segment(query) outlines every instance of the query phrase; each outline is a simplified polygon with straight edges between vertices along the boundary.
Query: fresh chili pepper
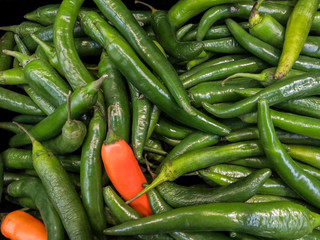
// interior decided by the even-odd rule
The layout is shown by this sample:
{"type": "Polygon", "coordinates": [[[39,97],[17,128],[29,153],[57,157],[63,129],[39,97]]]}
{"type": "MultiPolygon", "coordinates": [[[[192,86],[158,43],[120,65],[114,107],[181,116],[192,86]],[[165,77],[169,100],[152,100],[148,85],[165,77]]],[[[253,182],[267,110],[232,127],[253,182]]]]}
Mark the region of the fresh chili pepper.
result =
{"type": "Polygon", "coordinates": [[[46,117],[44,116],[28,115],[17,115],[11,120],[19,123],[21,123],[32,124],[37,123],[44,119],[46,117]]]}
{"type": "Polygon", "coordinates": [[[227,38],[222,38],[210,40],[206,40],[202,41],[204,46],[203,49],[208,52],[222,53],[227,54],[236,54],[247,53],[247,51],[242,48],[236,40],[232,37],[225,37],[227,38]]]}
{"type": "Polygon", "coordinates": [[[236,73],[243,72],[255,72],[266,68],[268,66],[264,62],[259,59],[255,57],[250,57],[248,58],[216,65],[206,68],[202,69],[198,71],[192,75],[183,79],[182,82],[185,89],[189,88],[199,83],[204,82],[218,80],[223,79],[227,77],[236,73]]]}
{"type": "Polygon", "coordinates": [[[216,116],[224,118],[235,117],[256,110],[257,106],[256,104],[259,99],[264,99],[268,100],[270,106],[280,103],[287,100],[315,95],[315,91],[317,91],[318,83],[318,78],[316,72],[312,72],[310,73],[306,73],[302,75],[294,76],[282,81],[279,81],[265,88],[253,96],[242,100],[235,103],[229,106],[224,105],[223,107],[218,105],[211,105],[204,102],[202,104],[203,107],[212,114],[216,116]]]}
{"type": "Polygon", "coordinates": [[[241,2],[241,0],[222,0],[211,2],[213,1],[203,0],[195,2],[191,0],[181,0],[183,1],[178,1],[176,4],[171,7],[168,13],[168,17],[171,23],[177,28],[184,24],[186,22],[193,17],[206,10],[207,9],[216,5],[224,4],[228,3],[241,2]]]}
{"type": "Polygon", "coordinates": [[[175,139],[160,135],[159,135],[155,133],[153,133],[152,136],[154,138],[164,142],[169,145],[174,146],[178,145],[182,140],[175,139]]]}
{"type": "Polygon", "coordinates": [[[222,86],[223,81],[218,81],[206,82],[200,83],[188,89],[188,93],[192,104],[197,107],[201,107],[201,102],[206,102],[211,104],[215,103],[226,102],[232,102],[237,101],[242,99],[242,96],[239,96],[239,93],[234,90],[253,88],[261,86],[259,82],[250,79],[244,78],[238,78],[236,79],[230,80],[222,86]]]}
{"type": "Polygon", "coordinates": [[[2,87],[0,87],[0,107],[4,109],[8,109],[8,110],[24,114],[37,115],[45,115],[45,113],[32,101],[30,97],[24,95],[2,87]]]}
{"type": "MultiPolygon", "coordinates": [[[[242,47],[249,52],[270,64],[277,67],[280,58],[281,52],[280,50],[261,40],[255,37],[244,30],[241,26],[231,19],[226,19],[226,24],[228,28],[232,34],[242,47]]],[[[300,55],[294,63],[293,68],[299,70],[305,71],[316,70],[320,68],[320,63],[318,58],[314,58],[300,55]]]]}
{"type": "MultiPolygon", "coordinates": [[[[125,204],[123,200],[117,194],[113,189],[111,186],[106,186],[108,187],[103,188],[103,194],[104,200],[106,204],[119,222],[122,223],[132,220],[140,219],[142,217],[139,213],[129,206],[125,204]]],[[[139,235],[141,234],[134,236],[138,239],[144,239],[149,240],[158,239],[167,240],[172,239],[171,237],[166,234],[139,235]]]]}
{"type": "Polygon", "coordinates": [[[81,184],[81,189],[82,201],[92,227],[92,228],[96,233],[101,234],[106,227],[106,219],[104,213],[102,190],[102,175],[101,156],[100,151],[104,138],[105,140],[106,125],[105,121],[102,115],[97,107],[94,107],[94,114],[90,122],[88,129],[88,134],[87,134],[82,147],[81,160],[80,176],[81,184]]]}
{"type": "Polygon", "coordinates": [[[55,107],[58,107],[62,104],[66,102],[66,98],[68,93],[70,89],[69,85],[59,75],[48,62],[38,59],[34,59],[18,52],[6,51],[6,53],[17,58],[22,65],[25,79],[28,84],[37,92],[50,103],[55,107]]]}
{"type": "MultiPolygon", "coordinates": [[[[300,144],[312,146],[320,146],[320,140],[308,137],[300,134],[296,134],[285,131],[279,129],[275,129],[276,133],[278,138],[279,138],[280,142],[290,144],[300,144]]],[[[230,142],[234,142],[252,140],[259,139],[259,130],[255,127],[247,127],[249,128],[245,128],[234,131],[227,136],[222,139],[230,142]]]]}
{"type": "MultiPolygon", "coordinates": [[[[169,233],[173,238],[178,239],[202,240],[206,239],[219,240],[225,240],[229,239],[227,236],[222,233],[216,232],[171,232],[169,233]]],[[[147,193],[150,204],[152,210],[154,214],[158,214],[164,212],[166,212],[172,210],[172,207],[168,205],[168,204],[155,189],[152,189],[147,193]]]]}
{"type": "Polygon", "coordinates": [[[121,1],[107,0],[94,0],[96,4],[101,11],[123,35],[133,48],[139,55],[161,78],[167,87],[173,98],[181,108],[182,108],[192,116],[196,116],[197,114],[190,104],[187,94],[186,94],[176,72],[173,67],[158,48],[146,34],[142,27],[138,23],[127,8],[121,1]]]}
{"type": "Polygon", "coordinates": [[[20,210],[15,211],[11,212],[6,216],[1,225],[1,233],[6,237],[10,239],[25,240],[32,240],[36,239],[39,240],[43,240],[47,239],[47,234],[45,226],[42,222],[29,214],[25,212],[20,210]]]}
{"type": "Polygon", "coordinates": [[[149,126],[147,134],[147,137],[145,138],[149,139],[153,133],[160,116],[161,112],[159,108],[158,109],[157,105],[153,105],[152,111],[150,117],[149,126]]]}
{"type": "Polygon", "coordinates": [[[246,58],[245,56],[241,55],[227,55],[229,56],[225,56],[213,59],[209,61],[203,62],[203,63],[196,66],[191,69],[180,75],[179,76],[180,80],[182,80],[183,82],[184,79],[189,77],[199,71],[207,68],[213,66],[219,65],[225,63],[231,62],[242,59],[246,58]]]}
{"type": "Polygon", "coordinates": [[[318,200],[320,192],[318,190],[320,186],[320,181],[314,177],[309,174],[305,172],[297,165],[295,163],[290,156],[283,147],[280,142],[276,136],[272,122],[268,106],[267,100],[260,100],[258,103],[258,126],[260,135],[260,139],[263,144],[265,153],[268,159],[272,162],[277,173],[285,182],[308,202],[313,205],[317,207],[320,205],[318,200]]]}
{"type": "MultiPolygon", "coordinates": [[[[319,139],[318,133],[320,124],[320,120],[318,119],[313,118],[294,114],[284,112],[280,112],[270,109],[270,112],[271,116],[274,126],[286,131],[303,135],[313,138],[319,139]]],[[[255,112],[251,113],[240,116],[241,120],[246,122],[249,123],[257,123],[257,113],[255,112]]]]}
{"type": "Polygon", "coordinates": [[[275,79],[279,79],[285,76],[290,69],[292,68],[294,63],[297,59],[305,42],[311,28],[312,23],[315,15],[317,11],[317,7],[319,4],[319,0],[298,0],[289,18],[286,26],[285,37],[282,52],[280,58],[275,75],[275,79]]]}
{"type": "MultiPolygon", "coordinates": [[[[32,33],[43,41],[48,42],[52,42],[53,40],[53,25],[52,25],[45,27],[39,31],[32,33]]],[[[24,37],[23,41],[29,50],[32,52],[36,49],[38,45],[37,44],[32,38],[33,37],[29,36],[25,38],[24,37]]],[[[82,37],[86,35],[81,27],[80,23],[77,22],[74,27],[73,29],[74,37],[82,37]]]]}
{"type": "Polygon", "coordinates": [[[32,100],[41,110],[43,112],[47,115],[49,115],[54,112],[56,108],[44,98],[29,85],[23,85],[22,87],[27,94],[32,100]]]}
{"type": "Polygon", "coordinates": [[[145,96],[162,110],[166,113],[172,116],[177,120],[188,125],[204,131],[216,134],[225,135],[229,130],[219,123],[203,114],[199,111],[195,109],[197,116],[192,116],[179,107],[174,101],[170,94],[160,82],[145,66],[130,47],[119,35],[116,31],[95,13],[91,12],[86,15],[93,15],[95,20],[94,20],[97,27],[107,42],[105,47],[110,57],[123,75],[145,96]],[[124,51],[127,54],[119,54],[124,51]],[[132,71],[127,71],[129,67],[132,71]],[[144,78],[144,82],[140,80],[144,78]]]}
{"type": "Polygon", "coordinates": [[[8,85],[25,84],[26,82],[23,73],[23,71],[19,68],[11,68],[13,69],[9,69],[2,71],[0,71],[0,84],[3,85],[8,85]]]}
{"type": "Polygon", "coordinates": [[[49,239],[63,240],[65,238],[64,233],[64,229],[62,223],[58,214],[50,200],[45,188],[39,179],[35,179],[29,178],[31,179],[16,181],[8,185],[7,190],[9,195],[13,197],[24,198],[22,197],[27,197],[32,199],[40,213],[45,225],[48,238],[49,239]]]}
{"type": "Polygon", "coordinates": [[[16,35],[15,33],[14,37],[16,44],[16,45],[18,48],[19,52],[20,52],[25,55],[29,56],[30,54],[29,50],[27,48],[17,33],[16,35]]]}
{"type": "Polygon", "coordinates": [[[52,152],[42,146],[30,133],[26,132],[26,133],[32,142],[32,153],[33,165],[45,188],[49,196],[50,200],[54,206],[60,217],[63,225],[70,239],[92,239],[90,224],[80,199],[69,179],[68,175],[61,165],[58,159],[54,156],[52,152]]]}
{"type": "MultiPolygon", "coordinates": [[[[71,96],[71,117],[75,119],[79,117],[83,114],[90,110],[97,101],[97,93],[100,87],[106,76],[102,76],[100,79],[88,84],[82,88],[75,90],[71,96]]],[[[49,139],[58,135],[61,131],[61,130],[67,119],[67,103],[64,103],[53,113],[30,129],[30,133],[37,137],[41,141],[49,139]]],[[[21,134],[12,137],[9,142],[10,147],[15,147],[31,143],[26,134],[21,134]]]]}
{"type": "Polygon", "coordinates": [[[271,175],[271,170],[267,169],[262,169],[253,173],[234,183],[224,187],[212,188],[199,188],[182,186],[171,182],[163,183],[158,186],[157,185],[157,189],[162,197],[163,197],[168,204],[175,208],[212,203],[225,202],[243,202],[247,200],[257,193],[260,188],[271,175]]]}
{"type": "Polygon", "coordinates": [[[187,24],[183,26],[176,31],[176,36],[177,40],[180,40],[193,29],[196,27],[196,24],[190,23],[188,24],[187,24]]]}
{"type": "Polygon", "coordinates": [[[15,43],[14,38],[14,34],[10,32],[7,32],[1,36],[0,41],[0,71],[6,70],[10,68],[11,66],[12,61],[12,57],[5,54],[3,52],[4,49],[11,50],[13,50],[15,43]]]}
{"type": "MultiPolygon", "coordinates": [[[[205,52],[205,54],[200,54],[205,56],[200,56],[187,62],[185,65],[186,70],[188,71],[197,66],[200,65],[208,60],[214,56],[218,54],[214,52],[205,52]]],[[[169,55],[169,59],[170,61],[170,57],[169,55]]],[[[183,63],[182,61],[181,66],[183,63]]]]}
{"type": "Polygon", "coordinates": [[[71,117],[71,108],[70,99],[71,91],[70,91],[67,98],[68,119],[61,129],[61,134],[51,139],[42,142],[43,146],[48,149],[55,154],[59,154],[61,155],[70,153],[74,152],[81,147],[82,144],[87,133],[87,129],[85,124],[81,121],[77,120],[73,120],[71,117]]]}
{"type": "Polygon", "coordinates": [[[38,31],[43,29],[44,28],[41,24],[29,21],[25,21],[18,25],[6,26],[0,27],[0,30],[9,31],[13,32],[13,33],[17,34],[23,38],[27,37],[30,34],[38,31]]]}
{"type": "MultiPolygon", "coordinates": [[[[205,36],[204,35],[204,40],[215,39],[216,39],[233,36],[232,35],[226,25],[221,25],[217,26],[213,26],[209,28],[205,36]]],[[[184,41],[191,41],[196,39],[196,35],[198,30],[196,27],[195,29],[191,30],[187,33],[185,35],[182,39],[184,41]]],[[[238,24],[245,29],[249,29],[249,23],[247,22],[242,22],[238,24]]]]}
{"type": "Polygon", "coordinates": [[[156,124],[154,130],[154,132],[160,135],[175,139],[183,139],[189,135],[193,132],[193,130],[184,126],[176,124],[162,117],[161,117],[156,124]]]}
{"type": "Polygon", "coordinates": [[[233,178],[242,178],[247,176],[254,172],[254,169],[250,169],[249,167],[236,166],[228,164],[219,164],[214,166],[213,166],[203,170],[199,170],[202,172],[210,173],[214,173],[226,176],[233,178]]]}
{"type": "MultiPolygon", "coordinates": [[[[316,118],[320,118],[320,115],[318,111],[319,109],[319,103],[320,99],[315,96],[311,96],[313,97],[310,97],[294,99],[277,104],[273,107],[280,109],[290,112],[298,114],[316,118]]],[[[235,93],[239,94],[244,97],[248,97],[252,96],[261,90],[262,89],[256,89],[252,88],[250,89],[237,89],[236,88],[235,93]]]]}
{"type": "Polygon", "coordinates": [[[22,207],[23,208],[27,208],[31,210],[37,210],[37,208],[34,202],[31,198],[25,197],[18,198],[12,197],[8,195],[5,195],[4,198],[7,201],[15,204],[22,207]]]}
{"type": "Polygon", "coordinates": [[[145,98],[143,94],[142,94],[130,83],[128,83],[129,88],[131,97],[132,113],[131,137],[132,149],[136,158],[139,163],[144,163],[143,156],[143,151],[146,140],[151,114],[151,104],[149,100],[145,98]]]}
{"type": "MultiPolygon", "coordinates": [[[[266,181],[261,187],[258,192],[260,194],[266,194],[280,196],[294,198],[300,199],[301,197],[296,193],[287,185],[280,179],[278,178],[270,178],[266,180],[266,181]]],[[[216,173],[208,172],[204,170],[200,170],[199,172],[201,177],[208,183],[210,184],[214,183],[219,185],[224,186],[231,184],[237,181],[239,181],[239,179],[230,177],[231,176],[223,175],[216,173]]]]}
{"type": "MultiPolygon", "coordinates": [[[[115,187],[118,192],[126,201],[143,189],[142,184],[147,182],[141,170],[132,150],[128,144],[122,139],[115,135],[111,128],[110,120],[109,120],[107,137],[101,148],[101,155],[104,165],[106,171],[110,180],[115,187]]],[[[147,216],[152,214],[146,195],[145,195],[135,201],[130,205],[143,216],[147,216]]],[[[110,106],[108,111],[112,111],[110,106]]]]}
{"type": "Polygon", "coordinates": [[[20,174],[9,172],[4,172],[3,175],[3,186],[7,186],[11,183],[15,181],[17,181],[31,178],[36,179],[36,177],[34,177],[24,174],[20,174]]]}
{"type": "Polygon", "coordinates": [[[128,204],[149,190],[157,186],[163,182],[172,181],[176,179],[186,173],[190,172],[213,165],[220,163],[234,160],[245,157],[261,155],[262,154],[261,147],[258,142],[254,141],[249,141],[245,142],[232,144],[216,147],[210,147],[198,149],[191,151],[185,153],[165,163],[162,167],[160,171],[158,176],[154,179],[152,183],[145,188],[137,195],[133,198],[127,201],[128,204]]]}
{"type": "Polygon", "coordinates": [[[257,236],[283,238],[294,238],[301,237],[312,232],[313,228],[319,225],[319,215],[298,204],[287,202],[280,202],[274,203],[271,202],[267,203],[258,203],[254,204],[242,203],[218,203],[187,207],[171,210],[171,211],[128,222],[107,229],[103,232],[108,235],[130,235],[139,233],[142,234],[180,230],[197,231],[201,230],[204,231],[231,231],[248,232],[253,233],[257,236]],[[258,220],[253,223],[250,220],[252,219],[258,220]],[[238,221],[239,217],[244,221],[238,221]],[[301,221],[296,222],[297,218],[301,221]]]}
{"type": "Polygon", "coordinates": [[[104,52],[99,63],[99,74],[102,75],[107,74],[108,78],[104,82],[101,87],[104,92],[106,106],[108,109],[111,105],[113,106],[112,111],[110,114],[111,120],[111,127],[115,134],[123,139],[128,143],[130,134],[130,115],[129,102],[127,93],[126,84],[120,72],[116,68],[116,67],[112,62],[109,56],[104,52]]]}

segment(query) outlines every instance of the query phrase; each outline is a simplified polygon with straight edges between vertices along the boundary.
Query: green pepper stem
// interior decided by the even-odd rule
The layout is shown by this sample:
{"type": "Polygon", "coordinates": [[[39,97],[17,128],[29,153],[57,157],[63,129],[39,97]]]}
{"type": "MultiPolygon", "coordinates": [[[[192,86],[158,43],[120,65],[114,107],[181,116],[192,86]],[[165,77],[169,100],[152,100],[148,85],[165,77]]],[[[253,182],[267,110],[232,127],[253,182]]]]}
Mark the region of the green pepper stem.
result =
{"type": "Polygon", "coordinates": [[[152,183],[145,188],[135,196],[129,200],[125,202],[125,204],[129,204],[133,202],[135,200],[140,197],[144,194],[148,192],[150,190],[154,188],[164,182],[168,180],[168,178],[166,176],[164,171],[162,171],[152,182],[152,183]]]}
{"type": "Polygon", "coordinates": [[[159,11],[150,5],[146,3],[141,1],[135,0],[135,4],[141,4],[150,8],[152,12],[152,14],[156,12],[157,11],[159,11]]]}
{"type": "Polygon", "coordinates": [[[18,60],[22,65],[24,68],[32,59],[32,58],[21,53],[20,52],[7,50],[6,49],[1,52],[5,53],[7,55],[12,56],[18,59],[18,60]]]}
{"type": "Polygon", "coordinates": [[[267,80],[267,73],[254,74],[250,73],[237,73],[235,74],[234,74],[230,76],[222,81],[221,85],[224,87],[227,81],[234,78],[239,77],[244,77],[253,79],[258,81],[263,82],[267,80]]]}
{"type": "Polygon", "coordinates": [[[252,8],[252,9],[249,16],[249,27],[251,28],[255,26],[256,25],[261,22],[262,18],[259,13],[258,9],[264,0],[258,0],[254,5],[252,8]]]}
{"type": "Polygon", "coordinates": [[[19,34],[19,25],[13,25],[11,26],[2,26],[1,25],[0,30],[13,32],[19,34]]]}
{"type": "Polygon", "coordinates": [[[29,137],[32,143],[34,143],[36,140],[25,128],[18,123],[16,122],[12,122],[15,124],[25,132],[29,137]]]}

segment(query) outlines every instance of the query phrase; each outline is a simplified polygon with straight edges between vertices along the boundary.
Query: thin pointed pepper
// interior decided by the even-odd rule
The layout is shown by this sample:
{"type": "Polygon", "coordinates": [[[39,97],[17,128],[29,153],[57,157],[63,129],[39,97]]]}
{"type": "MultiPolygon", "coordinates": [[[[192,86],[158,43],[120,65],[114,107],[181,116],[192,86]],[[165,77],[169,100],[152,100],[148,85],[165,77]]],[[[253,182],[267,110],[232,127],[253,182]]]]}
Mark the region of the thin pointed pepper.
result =
{"type": "Polygon", "coordinates": [[[260,137],[260,140],[262,143],[264,151],[267,157],[273,164],[275,170],[278,175],[282,178],[284,182],[300,195],[304,200],[316,207],[320,208],[320,182],[319,180],[303,170],[300,166],[295,163],[282,145],[277,137],[275,132],[270,114],[268,105],[267,100],[260,100],[258,103],[258,125],[260,137]]]}
{"type": "Polygon", "coordinates": [[[71,240],[88,240],[92,239],[90,224],[87,217],[84,209],[81,203],[81,201],[74,187],[70,181],[67,173],[63,168],[58,160],[51,151],[42,146],[28,131],[26,133],[32,143],[32,151],[33,165],[45,188],[53,205],[60,217],[63,225],[70,239],[71,240]]]}
{"type": "Polygon", "coordinates": [[[293,66],[299,55],[309,33],[315,15],[319,4],[319,0],[298,0],[288,20],[286,27],[285,38],[282,51],[276,72],[274,77],[277,79],[284,77],[293,66]]]}

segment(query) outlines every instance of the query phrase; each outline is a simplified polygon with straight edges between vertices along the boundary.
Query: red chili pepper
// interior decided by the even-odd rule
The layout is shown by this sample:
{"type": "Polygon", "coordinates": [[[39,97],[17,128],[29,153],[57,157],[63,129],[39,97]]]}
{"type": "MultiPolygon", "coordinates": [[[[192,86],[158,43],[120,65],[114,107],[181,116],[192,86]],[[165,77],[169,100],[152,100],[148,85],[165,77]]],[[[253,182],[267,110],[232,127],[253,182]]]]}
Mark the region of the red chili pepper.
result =
{"type": "Polygon", "coordinates": [[[17,210],[8,214],[3,221],[1,225],[1,233],[7,238],[14,240],[47,240],[47,234],[45,226],[42,222],[31,215],[23,211],[17,210]]]}
{"type": "MultiPolygon", "coordinates": [[[[115,135],[111,128],[109,122],[109,127],[107,137],[102,147],[101,152],[102,159],[107,173],[110,180],[118,192],[123,198],[126,201],[130,199],[143,190],[142,184],[147,182],[142,172],[131,148],[126,142],[125,140],[121,139],[115,135]]],[[[146,193],[139,198],[131,203],[130,206],[133,208],[143,216],[153,215],[146,193]]]]}

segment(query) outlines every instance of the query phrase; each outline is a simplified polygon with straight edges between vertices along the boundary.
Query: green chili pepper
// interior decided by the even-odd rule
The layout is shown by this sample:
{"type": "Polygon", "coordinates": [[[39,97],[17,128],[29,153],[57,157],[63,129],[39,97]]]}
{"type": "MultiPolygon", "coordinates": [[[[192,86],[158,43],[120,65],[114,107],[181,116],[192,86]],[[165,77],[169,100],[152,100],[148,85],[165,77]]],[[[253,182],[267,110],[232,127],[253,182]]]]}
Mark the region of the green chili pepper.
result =
{"type": "Polygon", "coordinates": [[[189,135],[193,132],[193,130],[184,126],[176,124],[166,119],[162,118],[160,118],[156,124],[154,130],[154,132],[160,135],[175,139],[183,139],[189,135]]]}
{"type": "Polygon", "coordinates": [[[52,152],[45,148],[36,140],[30,134],[26,132],[31,139],[32,143],[32,151],[33,165],[45,188],[53,205],[60,217],[63,225],[70,239],[92,239],[92,236],[89,222],[79,197],[69,179],[68,175],[52,152]]]}
{"type": "Polygon", "coordinates": [[[44,116],[28,115],[18,115],[16,116],[11,120],[19,123],[21,123],[32,124],[37,123],[44,119],[46,117],[44,116]]]}
{"type": "Polygon", "coordinates": [[[30,54],[29,50],[27,48],[23,42],[20,38],[18,34],[15,34],[14,37],[16,44],[16,45],[18,48],[19,52],[20,52],[25,55],[29,56],[30,54]]]}
{"type": "Polygon", "coordinates": [[[182,81],[184,88],[189,88],[199,83],[204,82],[218,80],[223,79],[227,77],[236,73],[243,72],[255,72],[266,68],[268,66],[264,62],[259,59],[255,57],[249,57],[249,58],[237,60],[237,61],[228,62],[221,64],[202,69],[198,71],[192,75],[185,78],[182,81]]]}
{"type": "MultiPolygon", "coordinates": [[[[230,239],[222,233],[216,232],[170,232],[169,234],[175,239],[182,240],[186,239],[195,240],[202,240],[206,239],[219,240],[225,240],[230,239]]],[[[148,199],[152,210],[154,214],[158,214],[163,212],[167,212],[173,209],[172,208],[172,207],[168,205],[168,204],[155,189],[151,189],[148,193],[148,199]]]]}
{"type": "Polygon", "coordinates": [[[271,175],[271,170],[267,169],[262,169],[253,173],[234,183],[223,187],[213,188],[201,188],[181,186],[171,182],[163,183],[158,186],[157,185],[157,189],[166,202],[175,208],[186,207],[186,206],[206,204],[216,202],[243,202],[247,200],[257,193],[260,188],[271,175]]]}
{"type": "MultiPolygon", "coordinates": [[[[83,114],[90,110],[97,100],[97,93],[100,87],[106,76],[104,76],[97,80],[87,85],[82,88],[75,90],[71,96],[71,117],[75,119],[79,117],[83,114]]],[[[41,141],[49,139],[58,135],[60,132],[67,119],[67,103],[64,103],[53,113],[30,129],[30,133],[37,137],[41,141]]],[[[26,134],[22,134],[14,136],[10,139],[9,144],[11,147],[15,147],[31,143],[26,134]]]]}
{"type": "Polygon", "coordinates": [[[0,71],[0,84],[3,85],[10,85],[25,84],[26,82],[24,77],[23,72],[20,68],[11,68],[13,69],[9,69],[2,71],[0,71]]]}
{"type": "Polygon", "coordinates": [[[90,222],[93,230],[98,234],[101,234],[106,227],[106,219],[104,213],[103,199],[102,192],[102,170],[100,153],[102,144],[105,138],[106,130],[106,123],[102,115],[97,107],[94,107],[94,114],[90,122],[88,129],[88,133],[85,139],[82,147],[80,176],[82,201],[90,222]]]}
{"type": "Polygon", "coordinates": [[[95,13],[91,11],[90,15],[94,15],[96,26],[104,37],[107,42],[105,47],[107,50],[108,54],[120,71],[126,78],[129,81],[145,96],[162,110],[166,113],[174,117],[178,121],[186,124],[186,125],[194,127],[200,130],[217,134],[225,135],[229,130],[219,123],[203,114],[195,109],[197,112],[197,116],[192,116],[179,107],[174,101],[170,94],[159,81],[146,67],[139,59],[130,47],[120,36],[116,31],[95,13]],[[127,54],[121,54],[121,52],[125,52],[127,54]],[[144,82],[140,80],[144,78],[144,82]],[[131,72],[126,70],[131,69],[131,72]]]}
{"type": "Polygon", "coordinates": [[[41,24],[33,22],[27,21],[25,21],[18,25],[6,26],[0,27],[0,30],[9,31],[13,32],[13,33],[17,34],[23,38],[27,37],[30,34],[38,31],[43,29],[44,28],[41,24]]]}
{"type": "MultiPolygon", "coordinates": [[[[293,144],[299,144],[315,146],[320,146],[320,140],[319,140],[302,135],[288,132],[280,130],[281,129],[276,129],[276,132],[277,136],[282,143],[293,144]]],[[[231,142],[235,142],[242,141],[259,139],[259,130],[255,127],[248,127],[250,128],[245,128],[234,131],[223,139],[224,140],[231,142]]]]}
{"type": "Polygon", "coordinates": [[[294,63],[297,59],[305,42],[311,28],[312,23],[315,15],[317,11],[317,7],[319,4],[319,0],[298,0],[288,20],[286,27],[285,38],[282,51],[280,58],[275,75],[275,79],[279,79],[286,75],[288,71],[292,68],[294,63]]]}
{"type": "Polygon", "coordinates": [[[108,78],[104,81],[101,87],[104,92],[106,107],[107,108],[112,105],[110,116],[111,129],[120,137],[129,143],[130,129],[130,115],[129,102],[127,93],[126,84],[120,72],[116,68],[116,67],[112,62],[109,56],[104,52],[99,63],[99,72],[100,76],[107,74],[108,78]]]}
{"type": "Polygon", "coordinates": [[[231,79],[222,86],[223,81],[212,81],[200,83],[188,89],[188,93],[192,104],[197,107],[201,106],[201,102],[206,102],[211,104],[215,103],[226,102],[231,102],[241,100],[242,96],[239,96],[239,92],[235,90],[252,88],[261,86],[259,82],[250,79],[244,78],[238,78],[231,81],[231,79]]]}
{"type": "Polygon", "coordinates": [[[18,52],[6,51],[6,53],[17,58],[22,65],[25,79],[28,84],[45,99],[55,107],[58,107],[62,104],[66,102],[66,98],[70,88],[69,86],[51,66],[49,63],[40,59],[34,59],[18,52]]]}
{"type": "Polygon", "coordinates": [[[30,97],[24,95],[2,87],[0,87],[0,107],[4,109],[8,109],[8,110],[24,114],[37,115],[45,115],[45,113],[32,101],[30,97]]]}
{"type": "MultiPolygon", "coordinates": [[[[284,112],[280,112],[270,109],[270,112],[271,116],[274,126],[275,126],[283,130],[290,132],[295,133],[309,137],[319,139],[318,133],[320,124],[320,120],[318,119],[303,116],[284,112]]],[[[249,123],[256,123],[257,121],[257,113],[255,113],[257,112],[251,113],[240,116],[241,120],[246,122],[249,123]]]]}
{"type": "Polygon", "coordinates": [[[0,71],[3,71],[9,69],[11,66],[12,61],[12,57],[5,54],[3,52],[4,49],[11,50],[13,50],[15,43],[14,38],[14,34],[10,32],[7,32],[1,36],[0,41],[0,71]]]}
{"type": "Polygon", "coordinates": [[[268,104],[266,100],[260,100],[258,104],[258,124],[260,136],[260,139],[263,144],[265,153],[268,159],[272,162],[277,173],[285,182],[308,202],[317,207],[319,206],[319,201],[318,201],[320,194],[318,190],[320,186],[320,181],[314,177],[309,174],[305,172],[294,162],[290,156],[283,147],[280,142],[276,136],[269,111],[268,104]]]}
{"type": "Polygon", "coordinates": [[[203,107],[212,114],[219,117],[225,118],[234,117],[250,112],[255,111],[257,107],[256,103],[260,99],[264,99],[268,100],[270,106],[280,103],[287,100],[309,96],[314,95],[317,90],[318,84],[318,75],[315,71],[310,73],[306,73],[302,75],[294,76],[282,81],[279,81],[267,87],[253,96],[242,100],[235,103],[229,106],[223,105],[225,106],[213,105],[213,106],[204,102],[202,104],[203,107]]]}
{"type": "Polygon", "coordinates": [[[147,134],[147,139],[149,139],[153,133],[154,131],[154,129],[159,119],[161,112],[159,108],[158,109],[157,105],[153,105],[153,107],[150,118],[148,131],[147,134]]]}
{"type": "Polygon", "coordinates": [[[304,207],[294,203],[288,202],[270,202],[268,203],[258,203],[254,204],[242,203],[219,203],[188,207],[171,210],[171,211],[128,222],[107,229],[103,232],[108,235],[130,235],[140,233],[144,234],[160,232],[192,230],[196,231],[200,230],[205,231],[231,231],[248,232],[253,233],[257,236],[282,238],[294,238],[301,237],[312,232],[313,228],[319,225],[319,215],[311,211],[304,207]],[[257,221],[252,222],[253,218],[257,221]],[[297,222],[297,219],[301,220],[297,222]]]}
{"type": "Polygon", "coordinates": [[[54,112],[56,108],[39,94],[35,89],[28,85],[23,85],[22,87],[27,94],[40,109],[47,115],[49,115],[54,112]]]}
{"type": "MultiPolygon", "coordinates": [[[[0,129],[6,130],[12,132],[16,134],[22,133],[22,130],[18,127],[17,126],[17,125],[11,122],[0,122],[0,129]]],[[[32,125],[24,124],[20,124],[28,130],[29,129],[33,126],[32,125]]]]}
{"type": "Polygon", "coordinates": [[[38,179],[35,177],[29,176],[24,174],[20,174],[9,172],[4,172],[3,175],[3,186],[7,186],[11,183],[15,181],[23,180],[32,178],[33,179],[38,179]]]}
{"type": "Polygon", "coordinates": [[[150,121],[151,111],[151,104],[149,100],[145,98],[143,94],[142,94],[130,83],[128,84],[131,96],[132,114],[131,137],[131,141],[132,149],[134,153],[136,158],[140,163],[144,163],[143,151],[145,144],[150,121]]]}
{"type": "Polygon", "coordinates": [[[34,179],[30,178],[24,180],[16,181],[8,185],[7,190],[9,195],[13,197],[17,197],[22,198],[26,197],[32,199],[40,213],[46,227],[47,234],[49,239],[61,240],[65,239],[63,226],[59,216],[56,210],[51,202],[44,186],[39,179],[34,179]]]}

